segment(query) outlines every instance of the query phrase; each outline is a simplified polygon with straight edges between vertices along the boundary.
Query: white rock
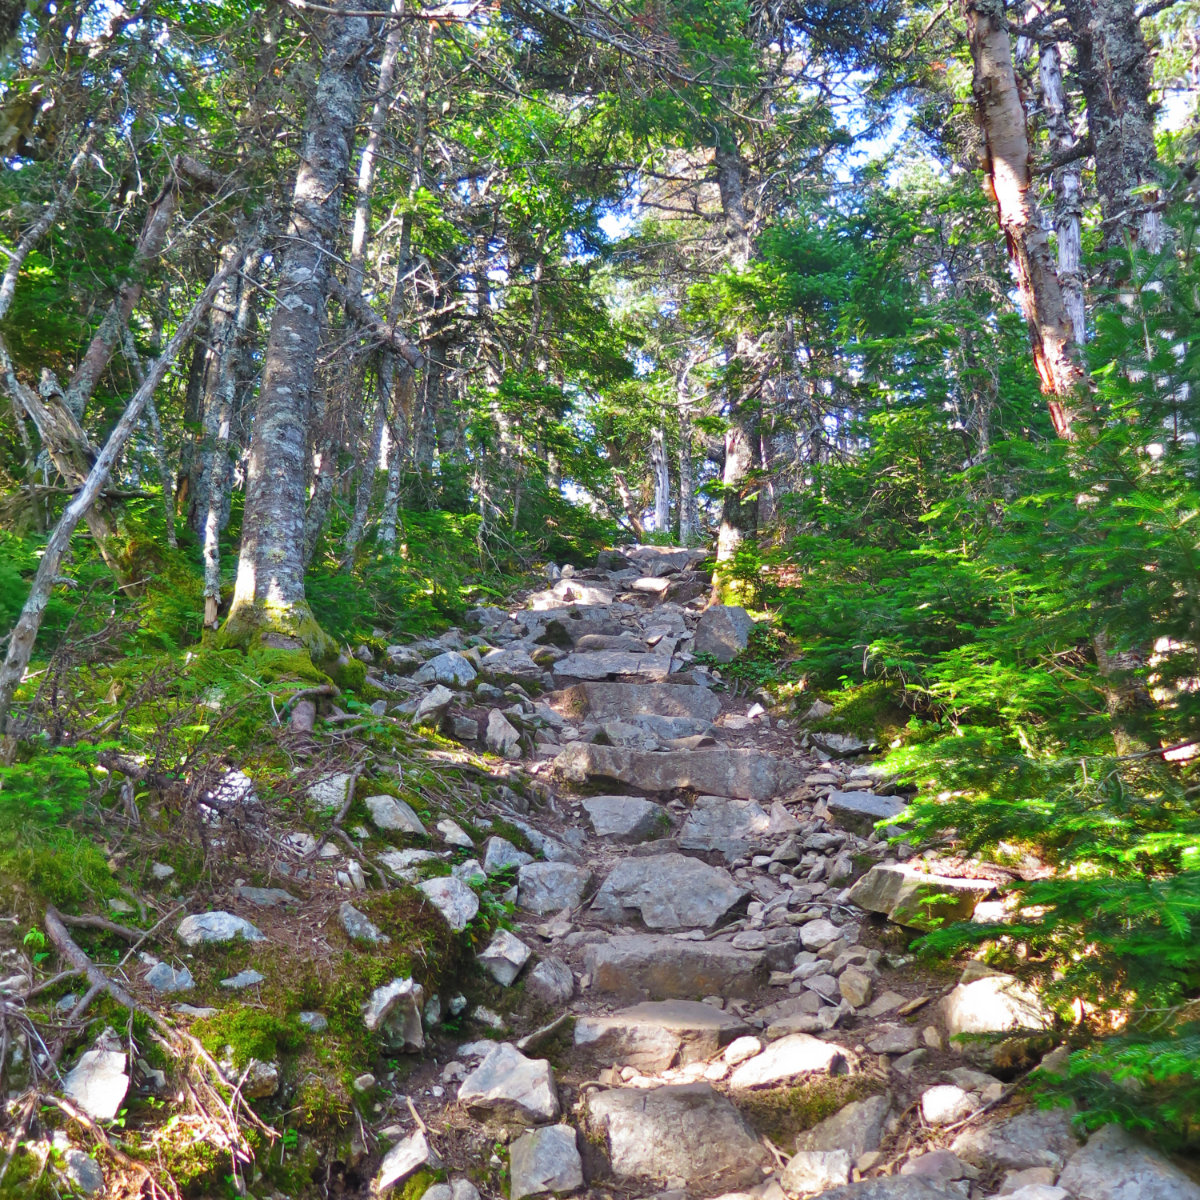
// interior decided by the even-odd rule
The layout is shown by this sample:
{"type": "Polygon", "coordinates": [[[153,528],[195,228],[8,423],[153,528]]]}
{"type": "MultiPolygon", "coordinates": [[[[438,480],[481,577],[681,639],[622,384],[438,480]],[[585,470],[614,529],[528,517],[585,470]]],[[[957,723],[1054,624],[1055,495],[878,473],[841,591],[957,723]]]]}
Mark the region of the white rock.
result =
{"type": "Polygon", "coordinates": [[[560,862],[535,862],[519,868],[519,903],[521,907],[540,915],[557,912],[565,908],[575,908],[581,903],[591,879],[591,870],[560,862]]]}
{"type": "Polygon", "coordinates": [[[509,760],[519,760],[521,753],[519,732],[499,709],[492,708],[489,712],[485,735],[485,742],[488,748],[499,756],[509,760]]]}
{"type": "Polygon", "coordinates": [[[209,943],[224,943],[240,938],[248,942],[266,941],[265,936],[254,926],[243,918],[223,911],[213,911],[207,913],[188,916],[181,922],[176,931],[178,937],[190,948],[209,943]]]}
{"type": "Polygon", "coordinates": [[[583,1185],[582,1161],[577,1147],[575,1130],[570,1125],[552,1125],[524,1133],[511,1145],[510,1158],[511,1200],[517,1200],[547,1192],[562,1194],[574,1191],[583,1185]]]}
{"type": "Polygon", "coordinates": [[[442,1167],[440,1158],[432,1147],[423,1131],[416,1131],[392,1147],[384,1157],[374,1182],[374,1190],[381,1193],[406,1180],[420,1169],[427,1166],[436,1169],[442,1167]]]}
{"type": "Polygon", "coordinates": [[[444,685],[439,684],[434,687],[421,699],[414,713],[414,723],[418,725],[439,723],[444,714],[454,698],[454,694],[444,685]]]}
{"type": "Polygon", "coordinates": [[[409,978],[398,978],[374,990],[363,1011],[364,1024],[369,1032],[378,1033],[388,1046],[399,1050],[416,1051],[425,1047],[421,1016],[421,1006],[424,1000],[424,988],[409,978]]]}
{"type": "Polygon", "coordinates": [[[534,861],[531,855],[519,849],[503,837],[491,836],[485,842],[483,868],[486,874],[491,875],[510,867],[521,867],[534,861]]]}
{"type": "Polygon", "coordinates": [[[777,1083],[808,1073],[836,1074],[845,1070],[846,1060],[840,1047],[799,1032],[769,1044],[762,1053],[742,1063],[731,1076],[730,1083],[735,1090],[777,1083]]]}
{"type": "Polygon", "coordinates": [[[509,931],[502,929],[497,929],[487,947],[478,955],[478,959],[497,982],[506,987],[512,985],[531,955],[531,948],[509,931]]]}
{"type": "Polygon", "coordinates": [[[337,811],[344,803],[352,778],[349,773],[337,772],[319,779],[307,789],[307,796],[318,807],[337,811]]]}
{"type": "Polygon", "coordinates": [[[969,1093],[954,1085],[938,1085],[928,1089],[921,1095],[921,1111],[923,1119],[929,1124],[935,1126],[949,1125],[967,1116],[977,1108],[978,1104],[969,1093]]]}
{"type": "Polygon", "coordinates": [[[1042,1030],[1049,1027],[1050,1019],[1034,990],[1011,975],[992,974],[956,986],[942,1001],[942,1012],[949,1035],[1003,1032],[1018,1029],[1042,1030]]]}
{"type": "Polygon", "coordinates": [[[364,803],[376,827],[385,832],[398,832],[424,836],[427,832],[418,815],[407,802],[386,794],[380,794],[367,797],[364,803]]]}
{"type": "Polygon", "coordinates": [[[450,845],[473,850],[474,844],[469,836],[455,821],[449,818],[444,818],[437,821],[436,828],[443,841],[450,845]]]}
{"type": "Polygon", "coordinates": [[[470,662],[462,655],[456,652],[448,651],[429,659],[412,677],[415,683],[434,683],[464,688],[476,678],[477,672],[470,662]]]}
{"type": "Polygon", "coordinates": [[[559,1116],[560,1108],[552,1070],[547,1060],[527,1058],[509,1043],[503,1042],[495,1045],[475,1070],[463,1081],[458,1094],[458,1101],[469,1109],[482,1111],[501,1118],[528,1124],[552,1122],[559,1116]]]}
{"type": "Polygon", "coordinates": [[[725,1049],[722,1057],[725,1063],[731,1066],[736,1066],[759,1054],[762,1049],[762,1042],[756,1037],[744,1036],[735,1039],[725,1049]]]}
{"type": "Polygon", "coordinates": [[[375,944],[386,944],[391,940],[366,916],[347,901],[338,906],[339,920],[345,932],[352,940],[375,944]]]}
{"type": "Polygon", "coordinates": [[[841,930],[827,919],[821,918],[808,922],[801,927],[800,935],[802,944],[806,950],[816,951],[837,940],[841,935],[841,930]]]}
{"type": "Polygon", "coordinates": [[[847,1150],[798,1150],[780,1176],[780,1183],[787,1194],[818,1193],[838,1184],[844,1184],[849,1180],[852,1163],[847,1150]]]}
{"type": "Polygon", "coordinates": [[[425,880],[417,885],[427,898],[442,914],[453,931],[461,932],[479,911],[479,901],[474,891],[459,879],[449,876],[425,880]]]}
{"type": "Polygon", "coordinates": [[[126,1095],[130,1080],[125,1071],[125,1054],[118,1050],[95,1048],[84,1053],[64,1081],[65,1095],[95,1121],[108,1121],[116,1116],[126,1095]]]}
{"type": "Polygon", "coordinates": [[[419,877],[421,864],[437,860],[439,855],[431,851],[412,848],[410,849],[387,851],[379,855],[377,860],[407,882],[415,882],[419,877]]]}

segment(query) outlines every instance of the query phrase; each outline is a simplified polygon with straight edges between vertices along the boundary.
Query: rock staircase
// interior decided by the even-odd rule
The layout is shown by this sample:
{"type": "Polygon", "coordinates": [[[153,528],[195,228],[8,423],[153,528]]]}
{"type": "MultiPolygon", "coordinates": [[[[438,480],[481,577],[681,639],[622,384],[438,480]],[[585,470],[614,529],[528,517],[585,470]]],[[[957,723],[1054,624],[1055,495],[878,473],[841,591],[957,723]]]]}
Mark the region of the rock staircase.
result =
{"type": "Polygon", "coordinates": [[[933,917],[996,919],[995,873],[945,874],[935,856],[894,847],[874,829],[904,808],[877,767],[832,757],[790,723],[723,689],[712,660],[729,662],[746,644],[752,622],[740,608],[708,607],[696,551],[630,546],[602,555],[597,569],[561,573],[517,610],[476,609],[474,649],[457,633],[445,636],[412,678],[435,688],[412,696],[407,707],[469,741],[477,737],[530,781],[545,803],[509,814],[537,852],[536,859],[496,835],[477,848],[479,872],[516,869],[514,920],[479,956],[482,968],[521,995],[510,1016],[474,1013],[502,1029],[490,1039],[434,1040],[437,1052],[410,1092],[429,1127],[398,1139],[375,1176],[375,1191],[399,1187],[423,1165],[447,1167],[450,1181],[427,1190],[426,1200],[465,1200],[482,1165],[507,1158],[509,1200],[541,1195],[947,1200],[1006,1195],[1018,1200],[1198,1200],[1200,1188],[1172,1163],[1113,1127],[1080,1144],[1067,1113],[1017,1107],[990,1042],[959,1044],[956,1034],[1010,1034],[1028,1062],[1030,1031],[1044,1053],[1051,1024],[1036,995],[1016,979],[971,962],[959,978],[933,973],[903,955],[894,919],[919,928],[933,917]]]}

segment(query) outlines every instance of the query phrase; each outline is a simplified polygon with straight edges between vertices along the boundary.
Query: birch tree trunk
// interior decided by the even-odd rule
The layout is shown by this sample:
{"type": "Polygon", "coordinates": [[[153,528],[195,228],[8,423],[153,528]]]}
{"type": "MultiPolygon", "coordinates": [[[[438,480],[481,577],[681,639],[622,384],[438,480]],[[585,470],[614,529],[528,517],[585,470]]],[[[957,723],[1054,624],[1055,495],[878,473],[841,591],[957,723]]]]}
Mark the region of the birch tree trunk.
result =
{"type": "Polygon", "coordinates": [[[650,450],[655,482],[654,529],[659,533],[670,530],[670,480],[665,429],[660,425],[653,430],[650,450]]]}
{"type": "Polygon", "coordinates": [[[985,146],[985,186],[996,201],[999,221],[1014,268],[1031,342],[1033,359],[1057,435],[1073,439],[1080,416],[1075,399],[1084,379],[1075,357],[1071,325],[1051,256],[1048,235],[1038,212],[1032,189],[1029,140],[1013,64],[1011,43],[1002,0],[964,0],[968,40],[974,66],[973,83],[976,111],[985,146]]]}
{"type": "MultiPolygon", "coordinates": [[[[713,597],[735,602],[735,587],[722,566],[733,561],[739,549],[756,536],[758,524],[758,474],[761,468],[759,427],[760,413],[757,397],[751,394],[750,381],[753,354],[750,336],[740,330],[726,347],[725,379],[728,409],[722,489],[722,510],[713,580],[713,597]]],[[[726,148],[718,145],[714,158],[725,226],[728,263],[733,270],[741,271],[749,264],[751,247],[742,181],[743,163],[738,147],[726,148]]]]}
{"type": "Polygon", "coordinates": [[[689,357],[678,373],[676,379],[676,404],[679,428],[679,454],[678,463],[679,491],[678,506],[680,543],[685,546],[691,546],[699,540],[699,513],[695,474],[695,457],[694,437],[691,413],[690,374],[695,359],[689,357]]]}
{"type": "Polygon", "coordinates": [[[264,631],[300,641],[318,659],[333,655],[335,646],[316,624],[304,592],[304,550],[307,429],[318,346],[327,299],[331,255],[336,251],[343,181],[349,167],[363,84],[364,58],[372,43],[371,29],[365,16],[332,14],[325,21],[320,78],[307,115],[304,143],[294,186],[288,236],[281,250],[280,271],[248,466],[242,542],[233,603],[221,636],[226,644],[243,644],[264,631]]]}
{"type": "Polygon", "coordinates": [[[29,663],[46,606],[74,531],[103,490],[114,466],[141,417],[143,410],[198,324],[228,274],[240,266],[242,259],[239,254],[210,283],[177,328],[174,334],[139,386],[91,467],[81,488],[66,507],[43,552],[27,599],[10,636],[7,654],[0,672],[0,736],[3,740],[0,758],[9,762],[15,745],[9,715],[13,697],[29,663]]]}
{"type": "MultiPolygon", "coordinates": [[[[1057,272],[1075,344],[1082,347],[1086,340],[1086,328],[1081,226],[1083,204],[1080,160],[1076,159],[1054,170],[1050,176],[1054,197],[1053,213],[1057,252],[1057,272]]],[[[1049,42],[1042,47],[1039,62],[1042,102],[1051,152],[1055,157],[1064,156],[1076,149],[1077,141],[1071,120],[1063,82],[1060,50],[1057,43],[1049,42]]]]}

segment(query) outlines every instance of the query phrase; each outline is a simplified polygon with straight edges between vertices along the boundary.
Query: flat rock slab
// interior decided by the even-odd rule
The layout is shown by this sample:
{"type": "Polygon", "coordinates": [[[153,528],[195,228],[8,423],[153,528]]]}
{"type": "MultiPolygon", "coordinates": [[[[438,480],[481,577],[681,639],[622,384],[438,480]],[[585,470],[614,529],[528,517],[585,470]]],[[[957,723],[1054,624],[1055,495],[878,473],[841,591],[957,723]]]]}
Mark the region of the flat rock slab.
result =
{"type": "Polygon", "coordinates": [[[942,1001],[941,1008],[949,1035],[994,1033],[1022,1029],[1043,1030],[1049,1027],[1050,1019],[1034,990],[1011,975],[995,974],[957,985],[942,1001]]]}
{"type": "Polygon", "coordinates": [[[1048,1167],[1058,1171],[1079,1148],[1079,1140],[1073,1131],[1070,1114],[1063,1108],[1044,1110],[1030,1108],[993,1123],[971,1125],[957,1136],[949,1148],[960,1158],[979,1167],[996,1166],[1009,1170],[1022,1170],[1034,1167],[1048,1167]]]}
{"type": "Polygon", "coordinates": [[[563,862],[535,862],[521,867],[518,874],[518,903],[520,907],[540,915],[557,912],[565,908],[574,908],[581,904],[591,881],[591,870],[563,862]]]}
{"type": "Polygon", "coordinates": [[[768,1152],[731,1102],[705,1082],[652,1089],[618,1089],[589,1093],[586,1100],[588,1124],[606,1140],[612,1170],[617,1177],[659,1181],[680,1180],[688,1191],[702,1188],[696,1194],[711,1194],[720,1186],[761,1182],[762,1168],[769,1160],[768,1152]]]}
{"type": "Polygon", "coordinates": [[[498,1043],[487,1055],[476,1069],[465,1078],[458,1093],[458,1101],[472,1111],[523,1124],[540,1124],[556,1120],[561,1112],[553,1072],[548,1061],[541,1059],[529,1059],[509,1043],[498,1043]]]}
{"type": "Polygon", "coordinates": [[[747,648],[750,634],[756,624],[741,606],[713,605],[703,612],[695,630],[694,649],[697,653],[709,654],[719,662],[728,663],[747,648]]]}
{"type": "Polygon", "coordinates": [[[526,1197],[549,1192],[558,1195],[571,1192],[583,1186],[582,1161],[577,1147],[575,1130],[570,1125],[552,1125],[524,1133],[511,1145],[509,1165],[511,1186],[509,1200],[522,1200],[526,1197]]]}
{"type": "Polygon", "coordinates": [[[592,904],[592,912],[599,920],[615,923],[628,923],[640,917],[648,929],[675,930],[693,928],[709,929],[715,926],[749,895],[748,890],[736,883],[726,869],[711,866],[698,859],[674,852],[649,857],[627,858],[617,864],[600,887],[592,904]]]}
{"type": "Polygon", "coordinates": [[[878,795],[872,792],[835,790],[829,793],[826,801],[833,819],[842,827],[865,836],[871,832],[879,821],[895,819],[906,807],[906,802],[900,797],[878,795]]]}
{"type": "Polygon", "coordinates": [[[125,1070],[125,1055],[122,1051],[98,1048],[86,1051],[65,1078],[64,1094],[95,1121],[106,1121],[114,1119],[124,1102],[130,1080],[125,1070]]]}
{"type": "Polygon", "coordinates": [[[445,876],[422,881],[417,886],[429,902],[440,911],[453,931],[461,932],[479,911],[479,899],[475,892],[461,880],[452,876],[445,876]]]}
{"type": "Polygon", "coordinates": [[[567,780],[581,784],[595,778],[616,780],[647,792],[661,792],[689,787],[703,794],[762,801],[769,800],[792,786],[798,774],[790,765],[762,752],[751,749],[721,749],[645,752],[623,747],[600,746],[576,742],[566,747],[554,762],[567,780]]]}
{"type": "Polygon", "coordinates": [[[963,1192],[951,1183],[940,1183],[909,1176],[882,1177],[840,1186],[820,1192],[821,1200],[962,1200],[963,1192]]]}
{"type": "Polygon", "coordinates": [[[882,913],[898,924],[927,931],[941,924],[969,920],[979,902],[993,890],[994,885],[988,881],[945,876],[923,872],[907,864],[877,864],[851,888],[848,900],[867,911],[882,913]]]}
{"type": "Polygon", "coordinates": [[[638,715],[690,718],[710,723],[719,715],[721,707],[719,697],[702,686],[677,684],[673,685],[585,682],[548,697],[550,704],[565,716],[578,717],[589,716],[597,720],[614,719],[629,719],[638,715]]]}
{"type": "Polygon", "coordinates": [[[778,1084],[806,1074],[832,1074],[845,1073],[847,1066],[845,1056],[841,1047],[803,1033],[796,1033],[770,1043],[762,1053],[742,1063],[730,1076],[730,1086],[736,1090],[778,1084]]]}
{"type": "Polygon", "coordinates": [[[532,594],[527,598],[527,606],[530,611],[537,612],[551,610],[568,605],[607,607],[611,605],[615,598],[614,592],[610,589],[580,580],[572,579],[561,579],[549,588],[532,594]]]}
{"type": "Polygon", "coordinates": [[[265,935],[244,918],[222,911],[213,911],[207,913],[190,915],[182,920],[175,933],[190,949],[203,944],[217,944],[229,942],[239,938],[249,942],[266,941],[265,935]]]}
{"type": "Polygon", "coordinates": [[[755,800],[740,801],[721,796],[702,795],[697,798],[678,836],[678,843],[682,848],[703,851],[718,851],[731,861],[746,854],[753,843],[771,830],[771,818],[755,800]]]}
{"type": "Polygon", "coordinates": [[[669,815],[662,806],[643,798],[630,796],[596,796],[583,800],[582,805],[594,833],[598,836],[625,843],[639,843],[664,834],[669,826],[669,815]]]}
{"type": "Polygon", "coordinates": [[[604,680],[622,676],[639,678],[657,682],[666,679],[675,665],[669,656],[624,650],[575,651],[554,664],[553,669],[555,676],[563,679],[604,680]]]}
{"type": "Polygon", "coordinates": [[[1058,1182],[1070,1194],[1083,1200],[1200,1200],[1200,1186],[1163,1156],[1117,1125],[1108,1125],[1095,1132],[1086,1145],[1070,1159],[1058,1182]]]}
{"type": "Polygon", "coordinates": [[[607,942],[590,945],[585,949],[585,968],[591,977],[592,990],[632,998],[666,999],[677,998],[700,998],[710,995],[733,997],[750,997],[766,980],[768,968],[764,951],[739,950],[726,942],[693,942],[662,935],[632,934],[611,937],[607,942]]]}
{"type": "Polygon", "coordinates": [[[576,1047],[587,1048],[599,1061],[609,1065],[631,1066],[643,1071],[657,1071],[711,1058],[723,1047],[750,1030],[736,1015],[697,1001],[669,1000],[661,1002],[645,1002],[609,1015],[581,1016],[575,1023],[574,1039],[576,1047]]]}

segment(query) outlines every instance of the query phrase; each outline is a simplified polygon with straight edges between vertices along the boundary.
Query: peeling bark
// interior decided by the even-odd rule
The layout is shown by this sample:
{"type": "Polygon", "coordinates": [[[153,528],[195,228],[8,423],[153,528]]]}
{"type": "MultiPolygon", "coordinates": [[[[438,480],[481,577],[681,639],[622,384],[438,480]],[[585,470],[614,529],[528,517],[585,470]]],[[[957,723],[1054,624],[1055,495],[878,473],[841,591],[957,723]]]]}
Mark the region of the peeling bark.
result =
{"type": "Polygon", "coordinates": [[[1038,213],[1032,186],[1029,139],[1013,64],[1011,43],[1001,0],[964,0],[968,39],[974,65],[973,86],[977,116],[985,143],[985,186],[996,201],[999,222],[1017,278],[1022,306],[1030,337],[1033,359],[1057,435],[1073,439],[1080,416],[1075,406],[1075,395],[1083,385],[1083,374],[1075,358],[1071,324],[1051,256],[1048,235],[1038,213]]]}
{"type": "Polygon", "coordinates": [[[650,455],[655,484],[654,529],[659,533],[670,529],[670,481],[665,430],[659,426],[652,432],[650,455]]]}

